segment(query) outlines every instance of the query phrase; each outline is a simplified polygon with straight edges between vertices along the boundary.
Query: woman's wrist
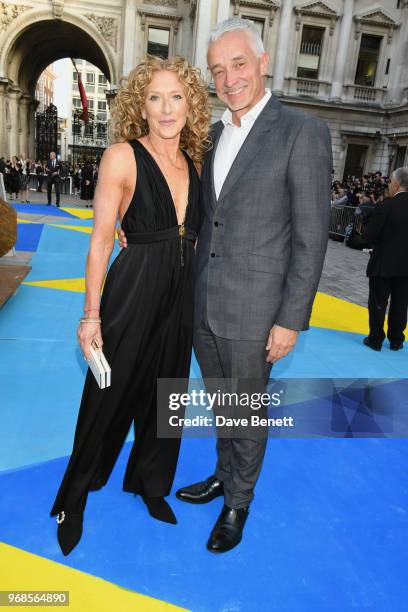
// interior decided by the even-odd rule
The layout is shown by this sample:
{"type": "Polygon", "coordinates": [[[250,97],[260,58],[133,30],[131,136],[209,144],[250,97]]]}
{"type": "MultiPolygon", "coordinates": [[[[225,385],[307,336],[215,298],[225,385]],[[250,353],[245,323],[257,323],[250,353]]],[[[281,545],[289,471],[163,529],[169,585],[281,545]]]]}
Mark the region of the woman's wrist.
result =
{"type": "Polygon", "coordinates": [[[90,314],[95,315],[99,315],[99,308],[84,308],[84,315],[87,316],[90,314]]]}

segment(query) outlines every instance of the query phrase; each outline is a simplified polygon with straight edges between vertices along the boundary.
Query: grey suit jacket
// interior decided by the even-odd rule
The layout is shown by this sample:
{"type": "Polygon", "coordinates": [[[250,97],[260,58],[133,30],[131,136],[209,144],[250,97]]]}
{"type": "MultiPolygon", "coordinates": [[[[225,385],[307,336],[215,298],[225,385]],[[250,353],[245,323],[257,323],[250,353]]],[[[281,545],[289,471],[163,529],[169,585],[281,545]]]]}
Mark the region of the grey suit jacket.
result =
{"type": "Polygon", "coordinates": [[[196,264],[195,326],[199,328],[206,319],[214,334],[225,338],[239,340],[260,340],[266,338],[273,324],[296,330],[308,330],[312,306],[320,277],[327,245],[330,208],[332,157],[330,132],[326,122],[303,111],[284,106],[273,94],[255,122],[233,163],[217,200],[214,187],[213,158],[224,124],[219,120],[212,128],[213,147],[205,156],[202,173],[203,224],[198,238],[196,264]]]}

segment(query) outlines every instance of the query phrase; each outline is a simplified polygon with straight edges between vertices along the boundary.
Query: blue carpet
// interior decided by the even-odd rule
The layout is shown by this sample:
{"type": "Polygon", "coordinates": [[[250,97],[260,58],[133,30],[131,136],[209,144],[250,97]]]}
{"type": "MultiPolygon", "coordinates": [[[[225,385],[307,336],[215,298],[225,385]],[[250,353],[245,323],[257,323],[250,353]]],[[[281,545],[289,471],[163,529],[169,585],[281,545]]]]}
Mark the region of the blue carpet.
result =
{"type": "MultiPolygon", "coordinates": [[[[178,526],[169,526],[152,519],[139,499],[120,490],[130,445],[125,445],[106,488],[89,495],[82,540],[69,557],[63,557],[56,540],[56,523],[49,513],[67,462],[64,458],[1,475],[0,538],[7,543],[111,581],[125,587],[183,606],[195,612],[276,610],[283,611],[373,610],[399,612],[407,609],[408,584],[406,580],[408,523],[408,489],[400,477],[406,470],[406,444],[398,440],[271,440],[242,544],[227,555],[215,556],[204,549],[209,533],[221,507],[221,499],[203,507],[184,504],[172,497],[170,501],[178,518],[178,526]]],[[[215,458],[213,441],[184,440],[174,489],[211,473],[215,458]]]]}
{"type": "MultiPolygon", "coordinates": [[[[406,475],[407,440],[395,439],[270,439],[242,545],[226,555],[212,556],[204,547],[222,504],[220,498],[205,506],[186,505],[173,498],[176,488],[210,475],[215,467],[214,439],[184,439],[171,502],[179,522],[175,527],[153,521],[139,499],[120,490],[133,435],[131,430],[106,488],[89,495],[82,541],[67,558],[61,554],[56,538],[56,523],[49,513],[71,452],[73,437],[85,373],[85,365],[77,344],[76,331],[84,300],[82,293],[22,285],[0,311],[0,389],[2,442],[0,450],[0,539],[10,544],[108,580],[124,587],[186,607],[195,612],[256,612],[267,610],[302,612],[367,610],[401,612],[408,610],[408,583],[406,579],[408,522],[408,489],[406,475]]],[[[300,335],[295,351],[272,368],[273,378],[343,378],[404,379],[408,370],[408,349],[393,354],[386,346],[380,354],[363,347],[361,334],[314,328],[300,335]]],[[[29,281],[83,277],[89,234],[45,226],[41,231],[29,281]]],[[[408,413],[406,379],[377,386],[377,399],[387,389],[402,412],[408,413]]],[[[360,399],[354,387],[342,398],[345,420],[360,399]]],[[[193,355],[191,377],[199,377],[198,363],[193,355]]],[[[35,244],[35,231],[27,230],[26,244],[35,244]]],[[[41,212],[62,213],[61,217],[72,216],[42,205],[41,212]]],[[[340,430],[344,423],[331,418],[330,427],[340,430]]],[[[72,224],[87,225],[93,222],[77,220],[72,224]]],[[[295,407],[300,418],[304,406],[295,407]]]]}
{"type": "Polygon", "coordinates": [[[16,251],[27,251],[36,252],[44,226],[43,224],[27,224],[19,223],[17,226],[17,241],[15,247],[16,251]]]}
{"type": "MultiPolygon", "coordinates": [[[[15,202],[11,202],[12,206],[19,212],[29,213],[34,214],[40,214],[56,216],[64,217],[75,218],[75,216],[68,212],[62,210],[54,205],[48,206],[45,204],[23,204],[15,202]]],[[[61,205],[64,206],[64,204],[61,205]]]]}

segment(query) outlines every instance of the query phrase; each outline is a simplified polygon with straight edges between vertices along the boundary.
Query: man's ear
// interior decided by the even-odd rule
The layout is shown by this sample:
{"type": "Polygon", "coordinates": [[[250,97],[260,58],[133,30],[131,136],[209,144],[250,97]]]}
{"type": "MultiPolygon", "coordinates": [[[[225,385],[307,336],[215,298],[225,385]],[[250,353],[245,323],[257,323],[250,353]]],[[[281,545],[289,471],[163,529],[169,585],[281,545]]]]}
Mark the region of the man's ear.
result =
{"type": "Polygon", "coordinates": [[[261,73],[263,77],[267,74],[270,56],[267,52],[261,53],[260,60],[261,73]]]}

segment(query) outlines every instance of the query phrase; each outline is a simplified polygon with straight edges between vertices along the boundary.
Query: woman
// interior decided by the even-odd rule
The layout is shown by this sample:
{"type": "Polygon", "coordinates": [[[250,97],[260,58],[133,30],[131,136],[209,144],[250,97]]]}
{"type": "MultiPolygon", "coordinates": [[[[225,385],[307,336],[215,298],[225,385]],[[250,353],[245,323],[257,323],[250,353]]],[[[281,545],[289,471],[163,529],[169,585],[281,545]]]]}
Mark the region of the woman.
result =
{"type": "Polygon", "coordinates": [[[140,494],[153,518],[172,523],[178,522],[164,498],[171,492],[181,440],[157,438],[156,378],[188,378],[192,348],[193,304],[193,268],[196,237],[201,223],[199,178],[195,164],[200,164],[207,144],[209,118],[207,86],[201,80],[198,70],[179,57],[166,60],[149,57],[131,72],[127,83],[117,94],[113,116],[117,143],[106,149],[101,161],[95,200],[95,216],[86,268],[85,316],[78,329],[79,342],[86,359],[93,337],[101,345],[112,370],[112,386],[100,389],[88,368],[75,434],[73,452],[50,515],[58,514],[58,539],[64,554],[68,554],[81,538],[83,517],[88,491],[101,488],[107,481],[133,420],[135,437],[123,482],[123,490],[140,494]],[[118,213],[130,247],[121,250],[109,269],[100,302],[99,295],[115,237],[115,227],[118,213]]]}
{"type": "Polygon", "coordinates": [[[25,154],[21,154],[19,163],[20,165],[20,203],[30,203],[30,200],[28,199],[29,195],[30,170],[31,161],[25,158],[25,154]]]}
{"type": "Polygon", "coordinates": [[[81,182],[81,170],[80,166],[76,164],[74,167],[73,172],[73,180],[74,196],[78,196],[80,194],[81,182]]]}
{"type": "Polygon", "coordinates": [[[11,199],[14,192],[16,195],[16,201],[18,198],[18,194],[20,190],[20,167],[18,158],[15,156],[13,156],[10,161],[7,162],[6,166],[6,170],[7,174],[5,175],[6,181],[5,187],[7,192],[10,193],[11,199]]]}
{"type": "Polygon", "coordinates": [[[81,172],[81,190],[80,199],[85,200],[86,202],[85,206],[89,208],[94,197],[94,189],[93,170],[93,166],[90,161],[86,161],[84,166],[81,172]]]}

